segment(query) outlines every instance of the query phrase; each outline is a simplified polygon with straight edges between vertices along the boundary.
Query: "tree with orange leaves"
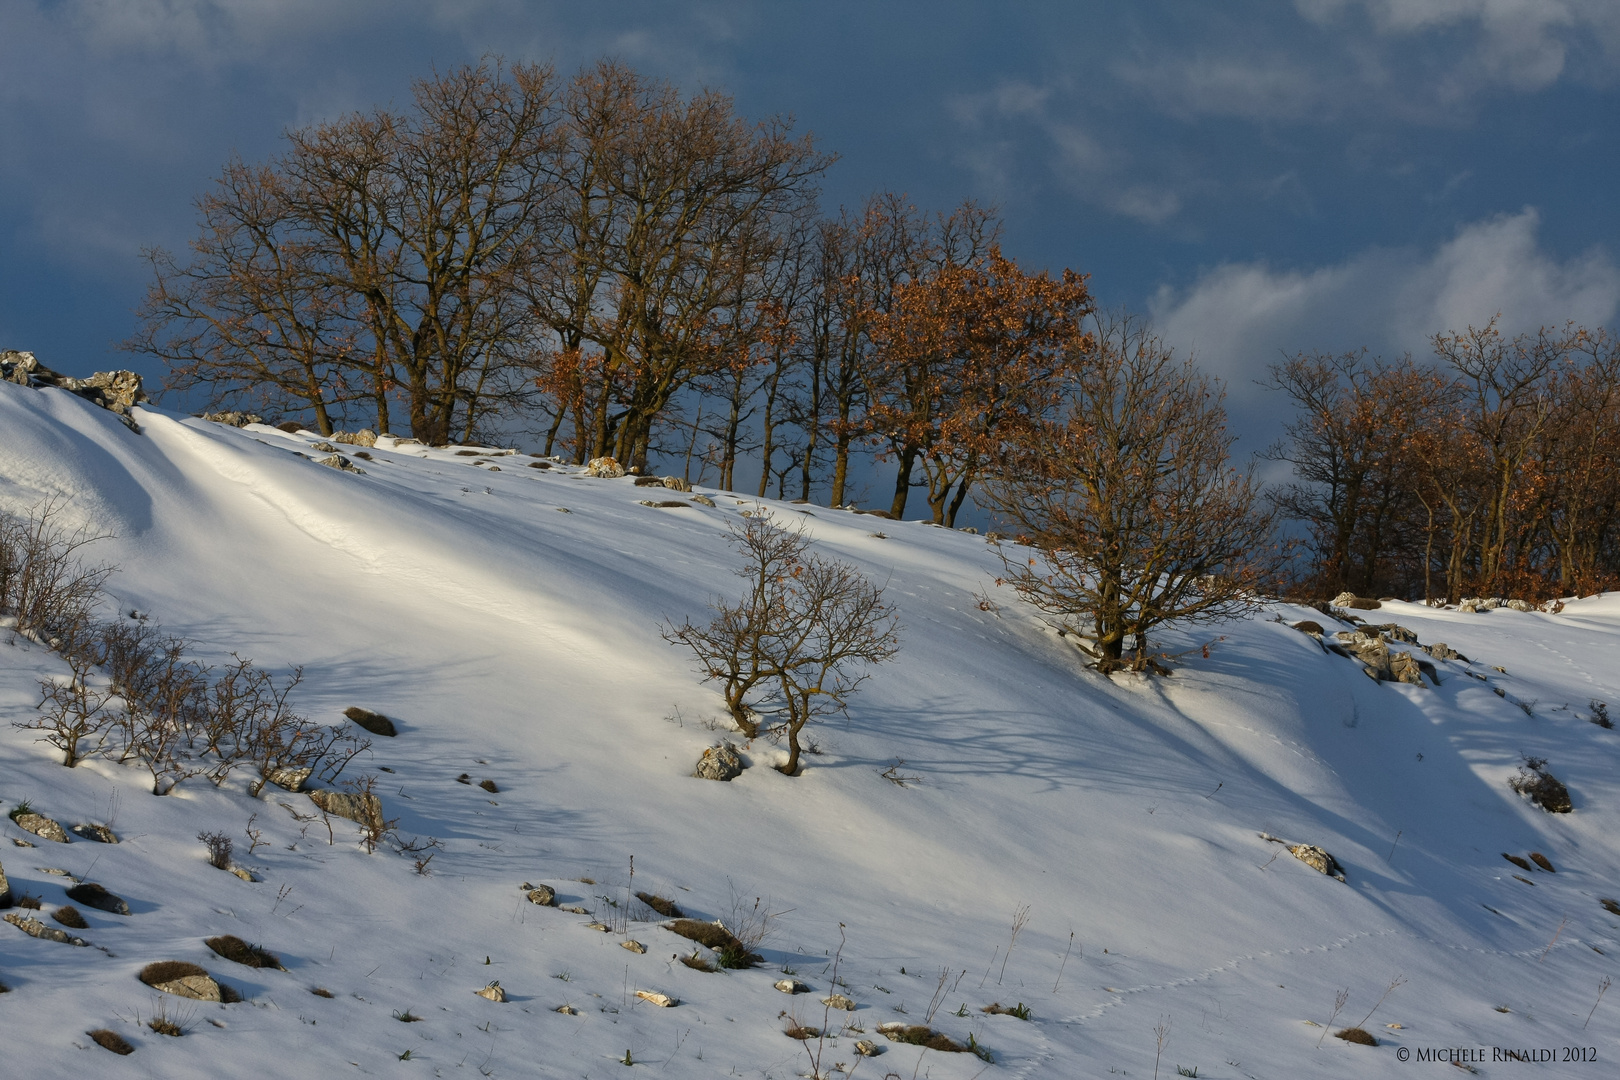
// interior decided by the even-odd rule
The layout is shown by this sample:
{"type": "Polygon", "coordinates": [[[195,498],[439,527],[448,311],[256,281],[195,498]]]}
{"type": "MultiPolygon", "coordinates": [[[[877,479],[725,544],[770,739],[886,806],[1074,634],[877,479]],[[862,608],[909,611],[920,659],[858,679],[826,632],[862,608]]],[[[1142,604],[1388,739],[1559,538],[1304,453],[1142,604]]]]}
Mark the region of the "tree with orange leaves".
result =
{"type": "Polygon", "coordinates": [[[992,247],[985,258],[971,265],[947,264],[932,274],[898,287],[889,311],[868,313],[874,350],[866,425],[899,463],[891,517],[903,515],[914,470],[920,468],[933,521],[950,527],[973,484],[1006,440],[1051,414],[1060,402],[1066,368],[1091,345],[1082,323],[1093,307],[1085,276],[1066,269],[1057,277],[1027,273],[992,247]]]}

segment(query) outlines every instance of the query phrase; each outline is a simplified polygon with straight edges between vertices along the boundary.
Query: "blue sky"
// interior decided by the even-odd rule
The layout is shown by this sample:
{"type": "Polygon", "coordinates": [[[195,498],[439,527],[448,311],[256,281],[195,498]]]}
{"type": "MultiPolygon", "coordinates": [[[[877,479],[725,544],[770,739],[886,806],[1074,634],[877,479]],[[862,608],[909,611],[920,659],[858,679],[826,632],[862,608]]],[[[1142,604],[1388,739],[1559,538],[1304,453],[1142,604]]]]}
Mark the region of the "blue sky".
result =
{"type": "Polygon", "coordinates": [[[1429,333],[1502,314],[1511,327],[1563,321],[1614,325],[1620,305],[1620,4],[1612,0],[1319,0],[1050,3],[690,3],[401,0],[0,0],[0,348],[25,348],[70,374],[131,363],[113,345],[128,335],[145,279],[141,246],[182,247],[193,232],[192,202],[233,150],[252,160],[274,152],[284,128],[407,97],[410,78],[497,52],[514,59],[554,61],[563,72],[607,54],[690,89],[713,85],[733,94],[745,115],[789,114],[841,158],[824,185],[829,209],[888,187],[940,208],[970,196],[1001,207],[1008,253],[1029,265],[1086,270],[1101,301],[1149,312],[1169,340],[1227,381],[1234,420],[1251,449],[1279,433],[1282,404],[1253,384],[1285,351],[1352,348],[1422,353],[1429,333]]]}

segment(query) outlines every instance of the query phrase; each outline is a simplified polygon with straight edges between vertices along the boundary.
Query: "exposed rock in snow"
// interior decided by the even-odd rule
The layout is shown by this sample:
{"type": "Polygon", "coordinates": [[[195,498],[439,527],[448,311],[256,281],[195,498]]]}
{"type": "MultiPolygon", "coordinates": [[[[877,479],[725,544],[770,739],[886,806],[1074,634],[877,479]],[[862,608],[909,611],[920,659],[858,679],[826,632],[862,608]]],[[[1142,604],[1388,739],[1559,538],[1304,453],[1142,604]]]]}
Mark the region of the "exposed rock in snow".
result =
{"type": "Polygon", "coordinates": [[[506,1003],[507,997],[498,980],[489,983],[482,989],[475,991],[476,995],[496,1003],[506,1003]]]}
{"type": "Polygon", "coordinates": [[[592,459],[588,462],[584,471],[584,475],[592,477],[609,478],[618,478],[626,475],[624,468],[613,457],[600,457],[592,459]]]}
{"type": "Polygon", "coordinates": [[[674,1007],[680,1003],[678,999],[660,992],[644,990],[635,991],[635,996],[654,1005],[665,1008],[674,1007]]]}
{"type": "Polygon", "coordinates": [[[352,433],[340,431],[334,433],[331,440],[336,443],[354,445],[370,448],[375,446],[378,438],[377,434],[369,429],[363,429],[352,433]]]}
{"type": "Polygon", "coordinates": [[[1297,844],[1288,846],[1287,850],[1302,862],[1325,875],[1334,877],[1341,881],[1345,881],[1345,873],[1334,857],[1325,850],[1315,845],[1297,844]]]}
{"type": "Polygon", "coordinates": [[[388,716],[356,706],[352,706],[344,710],[344,716],[372,734],[388,737],[395,737],[397,733],[396,727],[388,716]]]}
{"type": "Polygon", "coordinates": [[[546,885],[532,886],[525,883],[526,897],[530,903],[540,906],[555,906],[556,896],[554,889],[546,885]]]}
{"type": "Polygon", "coordinates": [[[810,987],[801,981],[791,978],[785,978],[775,982],[772,986],[779,991],[789,994],[800,994],[808,992],[810,987]]]}
{"type": "Polygon", "coordinates": [[[846,1011],[855,1011],[857,1006],[854,1000],[842,994],[835,993],[821,999],[822,1004],[831,1008],[846,1011]]]}
{"type": "Polygon", "coordinates": [[[645,954],[647,950],[645,945],[638,941],[628,939],[620,943],[622,948],[637,954],[645,954]]]}
{"type": "Polygon", "coordinates": [[[69,843],[69,837],[60,824],[54,820],[37,813],[29,812],[16,815],[12,820],[17,824],[19,828],[45,839],[60,843],[69,843]]]}
{"type": "Polygon", "coordinates": [[[267,782],[292,792],[303,792],[303,787],[313,773],[313,767],[289,768],[273,769],[265,778],[267,782]]]}
{"type": "Polygon", "coordinates": [[[341,471],[364,475],[365,471],[352,463],[349,459],[339,454],[334,453],[327,457],[319,459],[315,463],[341,471]]]}
{"type": "Polygon", "coordinates": [[[130,909],[126,901],[94,882],[83,882],[66,890],[66,895],[71,899],[83,905],[103,911],[123,916],[130,916],[130,909]]]}
{"type": "Polygon", "coordinates": [[[1394,681],[1415,685],[1423,685],[1421,666],[1422,662],[1418,660],[1409,653],[1403,652],[1398,652],[1390,654],[1389,661],[1390,678],[1394,681]]]}
{"type": "Polygon", "coordinates": [[[13,899],[10,890],[9,883],[4,871],[3,864],[0,864],[0,908],[10,907],[13,899]]]}
{"type": "Polygon", "coordinates": [[[1519,599],[1509,599],[1505,606],[1512,610],[1522,612],[1530,612],[1536,610],[1535,604],[1519,599]]]}
{"type": "Polygon", "coordinates": [[[196,418],[239,428],[252,424],[260,424],[264,422],[262,416],[253,413],[240,411],[219,411],[198,413],[196,418]]]}
{"type": "Polygon", "coordinates": [[[661,484],[667,489],[683,492],[691,492],[691,487],[690,483],[681,477],[669,476],[661,477],[661,484]]]}
{"type": "Polygon", "coordinates": [[[1422,648],[1436,659],[1445,660],[1456,660],[1467,663],[1467,658],[1444,643],[1437,642],[1422,648]]]}
{"type": "Polygon", "coordinates": [[[728,781],[743,773],[744,767],[740,754],[735,745],[728,741],[718,745],[706,748],[697,764],[693,776],[704,779],[722,781],[728,781]]]}
{"type": "Polygon", "coordinates": [[[40,364],[32,352],[0,351],[0,379],[21,385],[39,388],[56,387],[76,394],[118,415],[125,425],[138,433],[139,429],[131,415],[133,407],[149,400],[142,387],[141,375],[125,370],[98,372],[82,380],[62,375],[40,364]]]}
{"type": "Polygon", "coordinates": [[[88,941],[68,934],[64,931],[51,927],[34,918],[16,913],[8,913],[3,918],[23,932],[39,939],[79,946],[88,946],[88,941]]]}
{"type": "Polygon", "coordinates": [[[383,822],[381,800],[376,795],[363,793],[353,794],[324,789],[308,792],[309,798],[322,810],[331,815],[344,818],[369,827],[375,827],[383,822]]]}
{"type": "Polygon", "coordinates": [[[707,496],[700,494],[693,494],[692,501],[707,507],[715,507],[715,503],[713,499],[707,496]]]}
{"type": "Polygon", "coordinates": [[[89,823],[73,825],[72,832],[84,839],[95,842],[110,844],[119,844],[119,838],[105,825],[89,823]]]}

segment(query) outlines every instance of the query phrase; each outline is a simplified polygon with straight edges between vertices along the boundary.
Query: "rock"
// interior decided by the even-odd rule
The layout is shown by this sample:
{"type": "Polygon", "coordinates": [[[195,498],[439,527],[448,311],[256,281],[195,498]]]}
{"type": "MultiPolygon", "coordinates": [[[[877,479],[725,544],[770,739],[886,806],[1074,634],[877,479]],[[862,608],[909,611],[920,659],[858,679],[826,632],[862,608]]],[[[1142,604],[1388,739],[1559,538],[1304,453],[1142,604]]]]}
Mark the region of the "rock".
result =
{"type": "Polygon", "coordinates": [[[475,991],[476,995],[496,1003],[506,1003],[507,997],[498,980],[489,983],[483,989],[475,991]]]}
{"type": "Polygon", "coordinates": [[[1391,679],[1390,654],[1388,646],[1380,634],[1356,631],[1352,632],[1339,632],[1335,637],[1339,645],[1363,664],[1367,674],[1378,682],[1391,679]]]}
{"type": "Polygon", "coordinates": [[[1361,598],[1350,592],[1341,592],[1332,602],[1334,606],[1359,610],[1371,610],[1378,609],[1381,605],[1378,600],[1369,598],[1361,598]]]}
{"type": "Polygon", "coordinates": [[[33,353],[13,350],[2,350],[0,354],[0,379],[20,385],[26,386],[30,385],[30,376],[41,367],[33,353]]]}
{"type": "Polygon", "coordinates": [[[490,793],[499,793],[500,790],[496,782],[490,779],[484,779],[476,786],[490,793]]]}
{"type": "Polygon", "coordinates": [[[540,906],[555,906],[556,900],[556,893],[550,886],[540,885],[527,889],[526,898],[533,904],[540,906]]]}
{"type": "Polygon", "coordinates": [[[585,928],[591,930],[607,933],[612,933],[612,928],[602,922],[596,921],[587,924],[585,928]]]}
{"type": "Polygon", "coordinates": [[[589,915],[590,911],[582,906],[574,905],[569,906],[559,906],[558,910],[569,913],[580,915],[589,915]]]}
{"type": "Polygon", "coordinates": [[[248,870],[238,865],[233,864],[227,868],[227,871],[233,875],[246,882],[253,883],[260,880],[248,870]]]}
{"type": "Polygon", "coordinates": [[[661,484],[667,489],[682,492],[691,492],[691,484],[681,477],[669,476],[661,477],[661,484]]]}
{"type": "Polygon", "coordinates": [[[185,976],[159,983],[150,984],[155,990],[173,995],[206,1002],[223,1002],[224,996],[220,984],[208,974],[185,976]]]}
{"type": "Polygon", "coordinates": [[[327,457],[319,459],[315,463],[342,471],[356,474],[364,475],[365,471],[352,463],[349,459],[338,454],[333,454],[327,457]]]}
{"type": "Polygon", "coordinates": [[[1469,662],[1467,658],[1444,643],[1435,643],[1422,648],[1435,659],[1446,660],[1457,660],[1465,663],[1469,662]]]}
{"type": "Polygon", "coordinates": [[[786,978],[776,981],[773,985],[778,991],[789,994],[800,994],[808,992],[810,988],[807,984],[792,978],[786,978]]]}
{"type": "Polygon", "coordinates": [[[375,447],[378,435],[369,429],[362,429],[358,432],[350,433],[340,431],[333,434],[332,441],[336,443],[354,445],[368,448],[375,447]]]}
{"type": "Polygon", "coordinates": [[[821,999],[822,1003],[830,1008],[853,1012],[857,1009],[856,1003],[850,998],[841,994],[833,994],[821,999]]]}
{"type": "Polygon", "coordinates": [[[15,913],[8,913],[3,918],[23,932],[39,939],[85,947],[90,943],[82,939],[68,934],[64,931],[51,927],[36,919],[15,913]]]}
{"type": "Polygon", "coordinates": [[[645,954],[647,950],[644,944],[634,940],[626,940],[620,943],[622,948],[637,954],[645,954]]]}
{"type": "Polygon", "coordinates": [[[119,840],[112,830],[101,824],[84,823],[73,826],[71,832],[86,840],[108,844],[118,844],[119,840]]]}
{"type": "Polygon", "coordinates": [[[326,441],[317,441],[311,444],[311,449],[325,453],[337,453],[337,447],[331,443],[326,441]]]}
{"type": "Polygon", "coordinates": [[[1469,613],[1476,613],[1490,611],[1502,606],[1501,598],[1464,598],[1459,603],[1459,611],[1469,613]]]}
{"type": "Polygon", "coordinates": [[[309,798],[325,813],[354,821],[369,828],[379,828],[384,822],[381,800],[375,795],[363,793],[352,794],[323,789],[309,792],[309,798]]]}
{"type": "Polygon", "coordinates": [[[1323,849],[1313,845],[1297,844],[1288,846],[1287,850],[1298,859],[1324,875],[1335,877],[1342,882],[1346,880],[1343,869],[1331,855],[1323,849]]]}
{"type": "Polygon", "coordinates": [[[103,911],[123,916],[130,916],[130,909],[126,901],[94,882],[83,882],[66,890],[67,897],[83,905],[103,911]]]}
{"type": "Polygon", "coordinates": [[[1387,641],[1408,644],[1418,644],[1418,637],[1416,633],[1398,624],[1391,623],[1374,626],[1363,627],[1363,631],[1380,633],[1387,641]]]}
{"type": "Polygon", "coordinates": [[[344,716],[372,734],[387,737],[395,737],[397,733],[396,727],[390,719],[382,714],[358,707],[349,707],[344,711],[344,716]]]}
{"type": "Polygon", "coordinates": [[[1547,857],[1539,852],[1531,852],[1529,855],[1530,860],[1543,870],[1550,873],[1555,873],[1556,871],[1553,865],[1547,857]]]}
{"type": "Polygon", "coordinates": [[[1506,860],[1527,872],[1531,872],[1532,868],[1528,861],[1518,856],[1504,852],[1501,856],[1506,860]]]}
{"type": "Polygon", "coordinates": [[[879,1055],[885,1051],[883,1047],[868,1040],[859,1040],[854,1044],[854,1048],[858,1054],[864,1057],[874,1057],[879,1055]]]}
{"type": "Polygon", "coordinates": [[[17,847],[24,848],[32,848],[37,846],[26,840],[19,838],[12,838],[11,842],[17,847]]]}
{"type": "Polygon", "coordinates": [[[700,494],[693,494],[692,501],[707,507],[715,507],[716,505],[713,499],[707,496],[700,494]]]}
{"type": "Polygon", "coordinates": [[[197,414],[199,419],[239,428],[252,424],[263,424],[263,417],[257,414],[239,411],[222,411],[218,412],[205,412],[197,414]]]}
{"type": "Polygon", "coordinates": [[[30,812],[15,815],[12,819],[21,829],[48,840],[61,843],[68,843],[70,838],[59,823],[40,814],[30,812]]]}
{"type": "Polygon", "coordinates": [[[3,865],[0,865],[0,908],[6,908],[11,906],[13,899],[7,878],[4,872],[3,865]]]}
{"type": "Polygon", "coordinates": [[[1393,653],[1389,659],[1389,666],[1392,680],[1413,685],[1423,685],[1421,663],[1409,653],[1393,653]]]}
{"type": "Polygon", "coordinates": [[[141,377],[132,371],[123,370],[96,373],[82,380],[59,374],[40,364],[32,352],[0,351],[0,378],[19,385],[41,388],[54,387],[69,391],[115,413],[133,431],[140,432],[130,414],[134,406],[148,400],[142,388],[141,377]]]}
{"type": "Polygon", "coordinates": [[[656,1006],[664,1008],[674,1007],[679,1004],[679,1000],[663,993],[645,990],[639,990],[635,992],[635,996],[656,1006]]]}
{"type": "Polygon", "coordinates": [[[1530,612],[1536,610],[1536,606],[1524,600],[1516,599],[1509,599],[1505,606],[1512,610],[1520,612],[1530,612]]]}
{"type": "Polygon", "coordinates": [[[292,792],[302,792],[304,785],[313,773],[313,767],[303,767],[299,768],[285,768],[272,770],[265,778],[267,782],[292,792]]]}
{"type": "Polygon", "coordinates": [[[708,780],[729,781],[742,773],[744,768],[742,760],[735,745],[728,741],[705,749],[697,764],[693,776],[708,780]]]}
{"type": "Polygon", "coordinates": [[[604,478],[618,478],[626,475],[624,468],[613,457],[600,457],[589,460],[584,471],[585,476],[604,478]]]}
{"type": "Polygon", "coordinates": [[[1318,623],[1312,620],[1304,620],[1296,623],[1290,624],[1294,629],[1320,640],[1324,633],[1324,628],[1318,623]]]}
{"type": "Polygon", "coordinates": [[[565,1015],[574,1016],[579,1015],[578,1011],[575,1007],[565,1004],[556,1008],[555,1012],[565,1015]]]}

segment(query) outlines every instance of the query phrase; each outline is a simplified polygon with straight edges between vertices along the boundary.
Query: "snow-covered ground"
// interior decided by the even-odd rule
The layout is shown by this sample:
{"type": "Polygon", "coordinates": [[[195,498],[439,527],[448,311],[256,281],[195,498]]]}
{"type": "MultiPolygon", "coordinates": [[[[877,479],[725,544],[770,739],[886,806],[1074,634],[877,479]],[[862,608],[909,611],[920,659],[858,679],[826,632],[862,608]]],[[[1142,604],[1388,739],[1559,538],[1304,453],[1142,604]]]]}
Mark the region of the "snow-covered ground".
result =
{"type": "MultiPolygon", "coordinates": [[[[1286,623],[1322,614],[1284,605],[1216,629],[1221,639],[1167,678],[1101,677],[993,582],[999,561],[981,536],[814,507],[770,504],[834,555],[885,581],[904,623],[902,652],[855,697],[849,717],[812,730],[821,751],[795,779],[765,767],[786,755],[762,739],[746,751],[753,767],[728,784],[689,775],[702,750],[728,735],[718,695],[659,634],[664,618],[702,617],[712,596],[735,593],[725,525],[757,503],[710,490],[716,507],[653,508],[632,481],[382,441],[358,475],[318,466],[308,438],[139,410],[142,436],[69,393],[0,385],[0,505],[14,512],[59,495],[71,520],[111,534],[90,553],[119,567],[109,592],[220,662],[234,652],[280,672],[302,664],[299,710],[335,724],[352,704],[389,714],[401,727],[350,768],[373,776],[400,833],[443,841],[426,877],[386,848],[366,855],[347,821],[329,838],[304,795],[249,797],[240,771],[218,790],[199,777],[155,798],[145,769],[95,760],[70,770],[15,722],[33,714],[40,680],[67,670],[48,649],[0,631],[0,798],[62,821],[110,823],[123,842],[52,844],[1,820],[0,860],[15,892],[40,897],[46,922],[73,878],[98,881],[130,902],[128,918],[87,909],[89,949],[0,932],[0,1074],[15,1077],[289,1075],[793,1077],[810,1073],[907,1078],[1154,1076],[1175,1077],[1368,1077],[1445,1069],[1424,1056],[1466,1049],[1481,1076],[1524,1075],[1526,1064],[1493,1061],[1493,1048],[1553,1052],[1541,1076],[1620,1076],[1620,992],[1593,1006],[1620,953],[1620,923],[1598,901],[1620,895],[1620,732],[1588,723],[1592,698],[1620,705],[1620,596],[1573,601],[1560,613],[1459,613],[1394,602],[1367,616],[1449,644],[1474,662],[1442,662],[1439,687],[1378,683],[1286,623]],[[645,890],[728,926],[769,912],[764,965],[708,974],[676,962],[693,950],[629,894],[645,890]],[[200,963],[248,998],[230,1006],[163,999],[135,979],[144,963],[174,959],[200,963]],[[1542,756],[1573,793],[1573,814],[1549,815],[1508,789],[1524,755],[1542,756]],[[876,1029],[893,1020],[930,1026],[994,1059],[888,1042],[876,1029]],[[278,953],[286,972],[231,965],[202,944],[230,933],[278,953]],[[208,866],[198,832],[231,833],[255,884],[208,866]],[[1317,872],[1259,834],[1325,847],[1346,869],[1345,884],[1317,872]],[[548,884],[582,915],[527,903],[522,884],[548,884]],[[116,1059],[84,1035],[106,1026],[137,1048],[116,1059]],[[142,1026],[158,1010],[187,1021],[181,1039],[142,1026]],[[1350,1045],[1330,1033],[1363,1020],[1366,1027],[1382,1045],[1350,1045]],[[1557,868],[1526,873],[1502,858],[1535,851],[1557,868]],[[783,1034],[795,1022],[833,1032],[804,1044],[783,1034]],[[813,990],[793,997],[772,988],[786,970],[813,990]],[[473,995],[495,978],[510,996],[503,1005],[473,995]],[[993,1003],[1028,1006],[1029,1020],[981,1011],[993,1003]],[[836,990],[859,1003],[849,1015],[821,1005],[836,990]],[[647,1004],[637,989],[678,997],[674,1009],[647,1004]],[[249,821],[267,843],[249,853],[249,821]]],[[[1165,634],[1173,652],[1212,635],[1165,634]]]]}

